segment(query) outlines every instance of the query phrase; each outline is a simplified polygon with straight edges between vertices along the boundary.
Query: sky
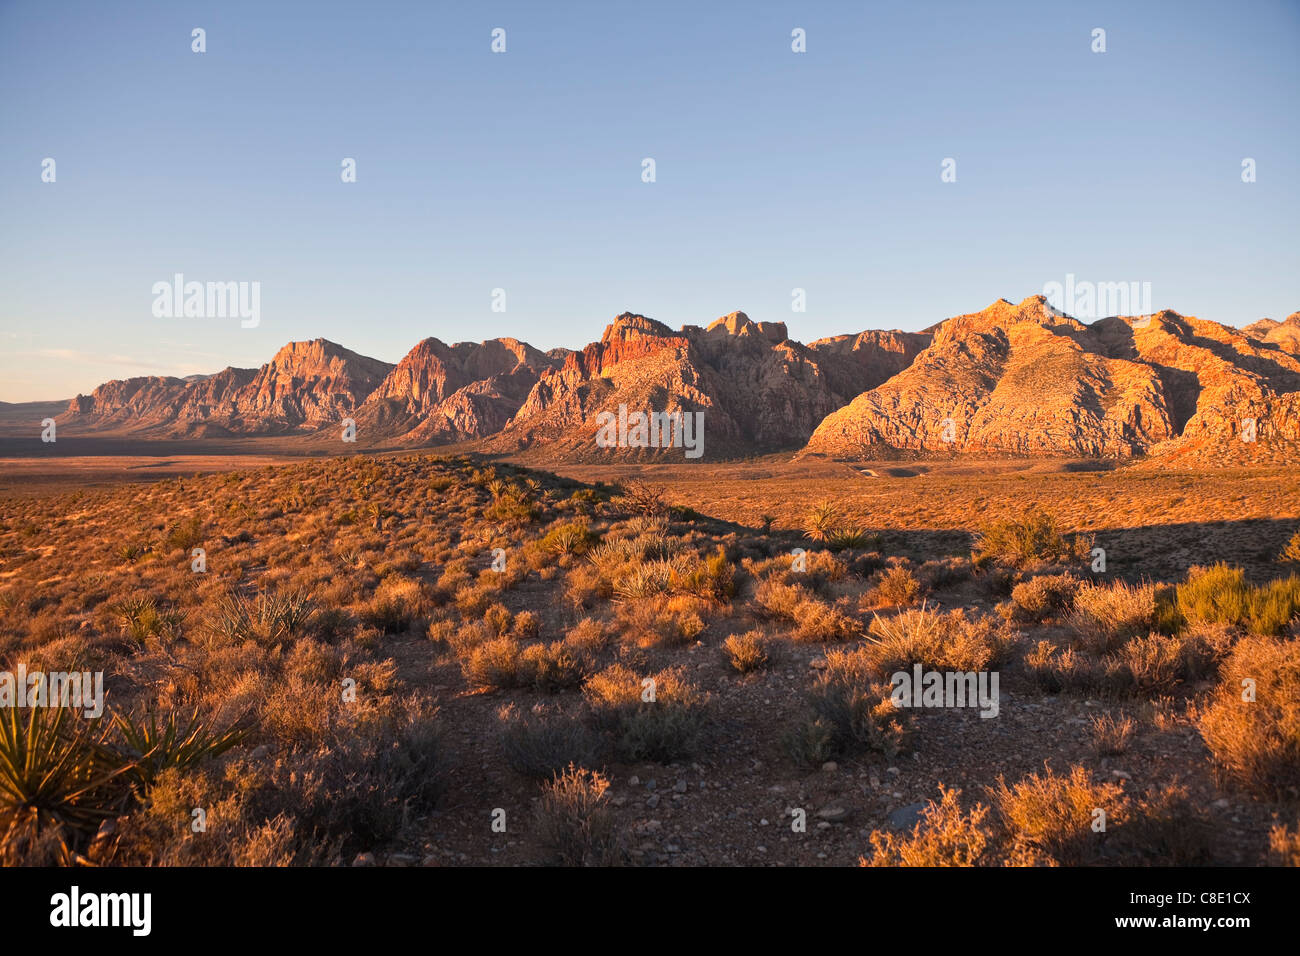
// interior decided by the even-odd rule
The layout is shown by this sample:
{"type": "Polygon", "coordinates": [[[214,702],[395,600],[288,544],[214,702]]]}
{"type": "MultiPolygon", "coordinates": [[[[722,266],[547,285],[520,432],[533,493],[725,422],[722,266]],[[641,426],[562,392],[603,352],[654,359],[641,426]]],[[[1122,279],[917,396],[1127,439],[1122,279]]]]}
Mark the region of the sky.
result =
{"type": "Polygon", "coordinates": [[[427,335],[451,342],[511,335],[543,349],[594,342],[617,313],[635,311],[677,328],[741,310],[757,321],[784,321],[797,341],[876,328],[920,329],[1004,297],[1016,302],[1059,282],[1149,282],[1152,305],[1238,326],[1300,309],[1300,0],[1133,2],[470,3],[0,2],[0,402],[65,399],[112,378],[203,373],[264,364],[285,342],[323,337],[392,363],[427,335]],[[184,281],[258,283],[257,325],[227,315],[156,315],[154,285],[184,281]],[[206,52],[193,52],[193,29],[203,29],[206,52]],[[355,160],[355,182],[343,182],[344,159],[355,160]],[[504,30],[505,52],[492,51],[495,29],[504,30]],[[1244,159],[1254,160],[1254,182],[1243,182],[1244,159]]]}

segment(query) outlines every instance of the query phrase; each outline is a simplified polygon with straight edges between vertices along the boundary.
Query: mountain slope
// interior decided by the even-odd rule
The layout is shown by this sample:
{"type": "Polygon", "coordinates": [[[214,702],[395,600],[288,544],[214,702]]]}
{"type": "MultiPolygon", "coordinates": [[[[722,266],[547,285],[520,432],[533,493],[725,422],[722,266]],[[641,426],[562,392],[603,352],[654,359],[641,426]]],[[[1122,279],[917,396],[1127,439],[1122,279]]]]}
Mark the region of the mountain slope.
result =
{"type": "Polygon", "coordinates": [[[1149,453],[1208,461],[1270,460],[1295,438],[1294,393],[1300,392],[1300,362],[1297,357],[1228,327],[1167,311],[1147,317],[1106,319],[1087,325],[1052,311],[1040,295],[1014,305],[1002,299],[982,311],[947,320],[937,327],[932,344],[904,371],[826,418],[801,453],[860,459],[893,454],[964,453],[1128,458],[1149,453]],[[1244,418],[1256,418],[1256,442],[1239,441],[1244,418]]]}
{"type": "Polygon", "coordinates": [[[600,341],[568,356],[561,368],[545,371],[511,422],[486,445],[501,452],[543,447],[548,455],[581,460],[681,458],[684,450],[642,447],[602,448],[595,441],[601,412],[617,415],[624,405],[628,412],[702,414],[706,457],[751,454],[800,445],[824,417],[862,389],[871,387],[903,367],[929,339],[923,335],[890,333],[824,340],[812,347],[789,340],[785,324],[756,322],[736,311],[703,328],[689,325],[677,331],[644,316],[624,312],[607,327],[600,341]]]}

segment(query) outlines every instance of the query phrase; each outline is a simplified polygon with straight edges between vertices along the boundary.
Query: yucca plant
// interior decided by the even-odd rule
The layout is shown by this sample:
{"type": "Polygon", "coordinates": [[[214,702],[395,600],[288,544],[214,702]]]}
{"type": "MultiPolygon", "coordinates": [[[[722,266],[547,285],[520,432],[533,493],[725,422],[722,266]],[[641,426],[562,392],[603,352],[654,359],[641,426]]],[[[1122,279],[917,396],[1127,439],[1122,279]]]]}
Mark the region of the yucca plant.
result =
{"type": "Polygon", "coordinates": [[[32,707],[23,715],[18,707],[0,708],[0,859],[19,854],[43,839],[54,839],[66,863],[75,858],[75,844],[93,835],[103,821],[114,816],[123,808],[128,792],[125,777],[133,768],[135,762],[123,759],[107,742],[111,727],[107,722],[98,730],[65,708],[32,707]]]}
{"type": "Polygon", "coordinates": [[[835,551],[850,549],[861,549],[870,547],[879,548],[879,536],[870,534],[861,528],[845,526],[833,530],[825,540],[828,546],[835,551]]]}
{"type": "Polygon", "coordinates": [[[172,712],[160,723],[157,713],[152,710],[138,720],[132,715],[119,713],[114,715],[114,722],[131,758],[130,780],[145,792],[151,787],[159,773],[169,768],[188,769],[208,758],[218,756],[241,742],[247,735],[248,729],[235,727],[219,732],[201,719],[197,711],[183,721],[178,712],[172,712]]]}
{"type": "Polygon", "coordinates": [[[805,518],[804,529],[805,537],[819,541],[827,542],[835,532],[837,524],[837,516],[834,506],[828,501],[822,501],[811,508],[805,518]]]}

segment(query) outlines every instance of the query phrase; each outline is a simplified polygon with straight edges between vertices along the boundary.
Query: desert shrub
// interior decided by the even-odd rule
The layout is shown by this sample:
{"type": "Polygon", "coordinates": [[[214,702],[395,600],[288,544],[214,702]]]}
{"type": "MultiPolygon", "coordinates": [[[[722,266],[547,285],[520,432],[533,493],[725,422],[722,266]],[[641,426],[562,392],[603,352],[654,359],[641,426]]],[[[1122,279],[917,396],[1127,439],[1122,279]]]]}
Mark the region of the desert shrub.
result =
{"type": "Polygon", "coordinates": [[[658,517],[667,514],[669,507],[666,487],[638,480],[629,480],[618,485],[618,493],[613,498],[611,503],[625,513],[650,517],[658,517]]]}
{"type": "Polygon", "coordinates": [[[536,520],[541,516],[542,510],[535,499],[535,489],[522,485],[504,482],[498,479],[489,483],[489,491],[493,496],[493,501],[484,511],[485,517],[504,522],[526,523],[536,520]]]}
{"type": "Polygon", "coordinates": [[[911,570],[901,565],[896,565],[883,572],[868,597],[872,605],[877,607],[894,606],[908,606],[913,604],[919,599],[921,592],[921,585],[911,570]]]}
{"type": "Polygon", "coordinates": [[[815,599],[808,599],[799,603],[794,610],[794,620],[796,624],[795,636],[798,640],[815,642],[846,641],[861,634],[861,626],[858,621],[840,608],[815,599]]]}
{"type": "Polygon", "coordinates": [[[1199,724],[1202,735],[1213,756],[1217,770],[1223,779],[1268,799],[1300,791],[1300,642],[1247,636],[1238,643],[1221,668],[1223,678],[1209,705],[1202,711],[1199,724]]]}
{"type": "Polygon", "coordinates": [[[1115,850],[1123,862],[1160,866],[1203,866],[1212,862],[1213,827],[1204,809],[1191,798],[1187,789],[1177,783],[1158,788],[1154,793],[1128,805],[1123,824],[1116,833],[1115,850]]]}
{"type": "Polygon", "coordinates": [[[923,607],[902,612],[891,617],[874,617],[869,629],[872,640],[864,650],[875,673],[883,679],[896,672],[910,670],[916,663],[929,670],[958,671],[983,671],[1005,660],[1015,639],[1012,635],[998,628],[990,617],[969,618],[962,608],[946,612],[923,607]]]}
{"type": "Polygon", "coordinates": [[[1110,584],[1084,584],[1075,592],[1072,612],[1067,622],[1074,635],[1078,646],[1100,653],[1113,649],[1129,638],[1149,632],[1153,624],[1156,588],[1153,584],[1131,585],[1121,581],[1110,584]]]}
{"type": "Polygon", "coordinates": [[[363,607],[359,615],[360,621],[385,633],[397,633],[405,631],[414,623],[415,619],[426,612],[427,606],[422,583],[417,579],[405,577],[397,574],[391,574],[382,580],[372,597],[363,607]]]}
{"type": "Polygon", "coordinates": [[[164,542],[165,547],[170,550],[179,550],[187,553],[204,541],[202,521],[198,515],[192,515],[177,522],[170,527],[165,537],[164,542]]]}
{"type": "Polygon", "coordinates": [[[608,637],[604,626],[596,618],[586,617],[567,631],[563,642],[584,659],[592,659],[606,644],[608,637]]]}
{"type": "Polygon", "coordinates": [[[657,595],[671,593],[674,585],[674,563],[667,561],[651,561],[628,567],[613,583],[613,592],[617,601],[633,602],[657,595]]]}
{"type": "Polygon", "coordinates": [[[1106,813],[1108,829],[1125,822],[1122,791],[1117,785],[1094,781],[1083,766],[1075,766],[1068,776],[1058,775],[1047,767],[1042,774],[1031,775],[1009,789],[1001,775],[991,795],[1012,840],[1015,861],[1019,863],[1046,863],[1066,866],[1083,864],[1097,860],[1104,834],[1093,831],[1094,811],[1100,809],[1106,813]]]}
{"type": "Polygon", "coordinates": [[[1090,728],[1093,746],[1099,756],[1112,756],[1122,754],[1126,752],[1135,732],[1136,724],[1131,716],[1116,716],[1110,712],[1103,714],[1093,715],[1090,720],[1090,728]]]}
{"type": "Polygon", "coordinates": [[[1168,692],[1178,685],[1202,680],[1215,674],[1218,653],[1198,631],[1182,635],[1163,635],[1155,633],[1129,640],[1105,659],[1106,682],[1110,689],[1118,693],[1133,692],[1149,695],[1168,692]]]}
{"type": "Polygon", "coordinates": [[[766,668],[769,663],[766,638],[760,630],[753,630],[740,634],[733,634],[724,640],[722,647],[729,663],[733,669],[743,674],[749,673],[766,668]]]}
{"type": "Polygon", "coordinates": [[[527,686],[529,675],[521,669],[522,645],[511,637],[496,637],[484,641],[472,647],[461,661],[462,672],[467,682],[474,687],[488,689],[509,689],[527,686]]]}
{"type": "Polygon", "coordinates": [[[1270,830],[1270,864],[1277,866],[1300,867],[1300,823],[1293,832],[1289,826],[1282,824],[1277,824],[1270,830]]]}
{"type": "Polygon", "coordinates": [[[598,542],[598,536],[591,531],[587,524],[579,522],[570,522],[553,528],[540,540],[539,547],[543,552],[552,555],[584,555],[598,542]]]}
{"type": "Polygon", "coordinates": [[[581,768],[599,769],[603,763],[605,741],[583,721],[558,714],[546,713],[535,716],[520,716],[512,706],[503,709],[499,716],[502,724],[501,745],[508,765],[521,775],[540,780],[550,779],[571,765],[581,768]]]}
{"type": "Polygon", "coordinates": [[[695,641],[706,627],[706,617],[714,606],[709,601],[689,594],[664,595],[638,602],[618,604],[617,620],[623,642],[645,648],[659,646],[681,646],[695,641]]]}
{"type": "Polygon", "coordinates": [[[686,681],[677,670],[662,671],[643,680],[623,664],[615,664],[592,676],[583,688],[597,726],[614,732],[616,750],[621,758],[628,761],[647,760],[664,763],[690,755],[698,746],[702,737],[706,715],[706,698],[694,685],[686,681]]]}
{"type": "Polygon", "coordinates": [[[338,607],[324,607],[317,610],[311,621],[311,627],[312,633],[327,641],[335,641],[347,635],[355,626],[354,618],[348,610],[338,607]]]}
{"type": "Polygon", "coordinates": [[[1074,597],[1080,586],[1080,581],[1071,574],[1039,575],[1018,584],[1012,589],[1011,598],[1014,608],[1013,617],[1018,620],[1036,623],[1055,613],[1069,609],[1073,605],[1074,597]]]}
{"type": "Polygon", "coordinates": [[[491,605],[483,612],[482,619],[491,632],[499,636],[504,635],[510,631],[512,620],[512,616],[509,610],[502,604],[498,602],[491,605]]]}
{"type": "Polygon", "coordinates": [[[1158,587],[1156,591],[1156,597],[1152,623],[1153,630],[1163,634],[1177,634],[1187,626],[1187,622],[1179,609],[1176,596],[1176,587],[1158,587]]]}
{"type": "Polygon", "coordinates": [[[805,516],[803,526],[804,536],[813,540],[825,542],[832,536],[839,523],[838,513],[833,505],[827,500],[822,500],[811,507],[805,516]]]}
{"type": "Polygon", "coordinates": [[[995,561],[1012,567],[1021,568],[1040,563],[1055,563],[1087,553],[1087,542],[1076,536],[1067,537],[1061,530],[1053,517],[1036,504],[1026,507],[1020,517],[993,521],[981,528],[975,542],[971,560],[980,566],[995,561]]]}
{"type": "Polygon", "coordinates": [[[969,813],[963,813],[960,803],[960,790],[946,788],[940,783],[940,802],[929,801],[918,822],[909,835],[902,836],[887,832],[873,831],[870,836],[872,855],[859,861],[862,866],[894,866],[919,867],[988,865],[991,861],[990,829],[984,822],[990,807],[977,803],[969,813]]]}
{"type": "Polygon", "coordinates": [[[96,864],[182,866],[266,866],[323,865],[329,861],[325,845],[299,839],[297,821],[286,811],[269,818],[255,811],[242,787],[252,782],[245,777],[229,782],[202,771],[172,769],[161,771],[151,789],[149,804],[122,822],[118,833],[108,845],[93,843],[89,855],[96,864]],[[205,808],[207,831],[196,833],[191,829],[193,807],[205,808]]]}
{"type": "Polygon", "coordinates": [[[834,505],[828,500],[822,500],[811,507],[804,517],[803,528],[805,537],[822,543],[832,550],[837,551],[848,549],[879,548],[880,542],[879,536],[869,534],[862,528],[844,523],[834,505]]]}
{"type": "Polygon", "coordinates": [[[922,590],[943,588],[958,584],[969,579],[973,570],[969,557],[948,557],[925,561],[919,571],[918,577],[922,590]]]}
{"type": "Polygon", "coordinates": [[[569,645],[562,641],[556,641],[548,644],[534,644],[525,648],[520,655],[516,675],[519,685],[532,687],[538,690],[551,693],[580,685],[586,677],[587,667],[584,658],[569,645]]]}
{"type": "Polygon", "coordinates": [[[859,650],[829,651],[826,656],[826,666],[819,672],[806,696],[811,712],[811,726],[798,726],[793,735],[787,736],[786,744],[792,756],[799,757],[800,737],[807,743],[807,732],[819,722],[830,731],[829,750],[831,755],[856,750],[876,751],[892,758],[905,750],[909,743],[909,723],[907,715],[896,707],[891,699],[889,685],[874,680],[868,655],[859,650]]]}
{"type": "Polygon", "coordinates": [[[826,719],[809,715],[800,719],[783,734],[783,743],[787,751],[796,764],[807,767],[816,767],[839,755],[843,749],[843,742],[835,727],[826,719]]]}
{"type": "Polygon", "coordinates": [[[302,754],[279,769],[293,777],[281,781],[282,792],[299,819],[300,833],[323,842],[337,842],[345,849],[368,849],[391,841],[409,822],[435,808],[446,784],[442,739],[434,716],[403,705],[377,719],[341,727],[320,750],[302,754]]]}
{"type": "Polygon", "coordinates": [[[1268,636],[1280,636],[1286,633],[1300,611],[1300,577],[1294,575],[1285,579],[1276,579],[1261,587],[1254,589],[1251,595],[1249,610],[1249,625],[1252,633],[1268,636]]]}
{"type": "Polygon", "coordinates": [[[841,641],[857,636],[861,630],[860,623],[842,609],[813,597],[811,593],[801,586],[784,583],[774,576],[760,582],[755,594],[755,602],[766,616],[796,623],[795,638],[806,641],[841,641]]]}
{"type": "Polygon", "coordinates": [[[160,606],[152,596],[139,595],[127,598],[113,605],[110,610],[116,617],[124,635],[131,639],[142,643],[151,638],[174,639],[180,636],[184,614],[172,606],[160,606]]]}
{"type": "Polygon", "coordinates": [[[517,638],[533,638],[537,636],[540,628],[539,618],[533,611],[524,610],[515,615],[511,627],[511,634],[517,638]]]}
{"type": "Polygon", "coordinates": [[[607,803],[608,780],[600,773],[571,766],[545,786],[536,813],[535,832],[547,863],[565,866],[609,866],[621,863],[624,855],[621,836],[615,818],[607,803]]]}
{"type": "Polygon", "coordinates": [[[1209,567],[1195,567],[1190,570],[1186,581],[1177,587],[1176,600],[1181,614],[1188,622],[1236,624],[1245,620],[1249,612],[1251,590],[1242,570],[1220,563],[1209,567]]]}
{"type": "Polygon", "coordinates": [[[861,527],[845,525],[834,529],[826,540],[826,546],[833,551],[853,550],[879,550],[882,540],[879,534],[870,533],[861,527]]]}
{"type": "Polygon", "coordinates": [[[724,549],[720,544],[713,553],[688,563],[684,569],[674,569],[673,585],[677,589],[722,601],[729,600],[735,593],[734,569],[727,557],[724,549]]]}
{"type": "Polygon", "coordinates": [[[766,615],[777,619],[794,620],[796,611],[799,605],[811,599],[811,593],[799,586],[783,583],[775,578],[768,578],[760,582],[755,593],[755,602],[766,615]]]}
{"type": "Polygon", "coordinates": [[[1291,563],[1300,563],[1300,530],[1297,530],[1280,553],[1278,560],[1282,562],[1291,563]]]}

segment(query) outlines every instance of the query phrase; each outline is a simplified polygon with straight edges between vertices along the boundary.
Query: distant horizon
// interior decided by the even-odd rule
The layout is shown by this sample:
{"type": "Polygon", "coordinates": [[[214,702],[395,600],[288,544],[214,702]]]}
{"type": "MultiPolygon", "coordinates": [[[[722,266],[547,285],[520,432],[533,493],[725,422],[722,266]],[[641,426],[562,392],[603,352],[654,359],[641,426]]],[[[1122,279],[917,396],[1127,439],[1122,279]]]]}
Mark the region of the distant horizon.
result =
{"type": "MultiPolygon", "coordinates": [[[[266,365],[283,349],[293,344],[321,341],[340,347],[358,356],[395,366],[422,341],[433,338],[448,346],[482,344],[489,341],[512,339],[544,353],[560,347],[572,352],[581,352],[585,346],[601,341],[599,334],[576,345],[557,345],[545,346],[511,335],[490,336],[483,339],[446,340],[436,335],[421,336],[394,360],[364,351],[345,342],[318,335],[308,338],[291,339],[275,347],[265,360],[254,365],[227,364],[209,371],[192,372],[181,375],[143,372],[104,379],[88,389],[61,396],[13,400],[0,399],[0,405],[40,404],[69,401],[79,396],[88,396],[98,387],[108,382],[144,378],[167,378],[182,380],[209,378],[228,369],[256,371],[266,365]]],[[[802,339],[790,334],[789,340],[806,346],[835,337],[851,337],[869,331],[920,333],[959,316],[977,314],[1003,302],[1014,306],[1044,294],[1034,293],[1017,301],[1002,295],[982,308],[943,317],[919,329],[871,327],[831,333],[812,339],[802,339]]],[[[759,319],[743,309],[732,310],[702,322],[669,323],[644,313],[625,309],[606,320],[600,327],[601,334],[621,315],[636,315],[659,322],[677,332],[689,327],[705,328],[713,322],[732,314],[741,313],[754,322],[784,324],[790,333],[790,319],[759,319]]],[[[1185,312],[1165,306],[1141,313],[1132,312],[1089,319],[1081,319],[1068,313],[1061,313],[1088,326],[1107,318],[1132,318],[1169,311],[1182,317],[1214,322],[1239,331],[1244,327],[1232,325],[1192,312],[1185,312]]],[[[1300,309],[1294,309],[1280,317],[1264,316],[1252,321],[1271,320],[1281,323],[1293,315],[1300,314],[1300,309]]]]}

